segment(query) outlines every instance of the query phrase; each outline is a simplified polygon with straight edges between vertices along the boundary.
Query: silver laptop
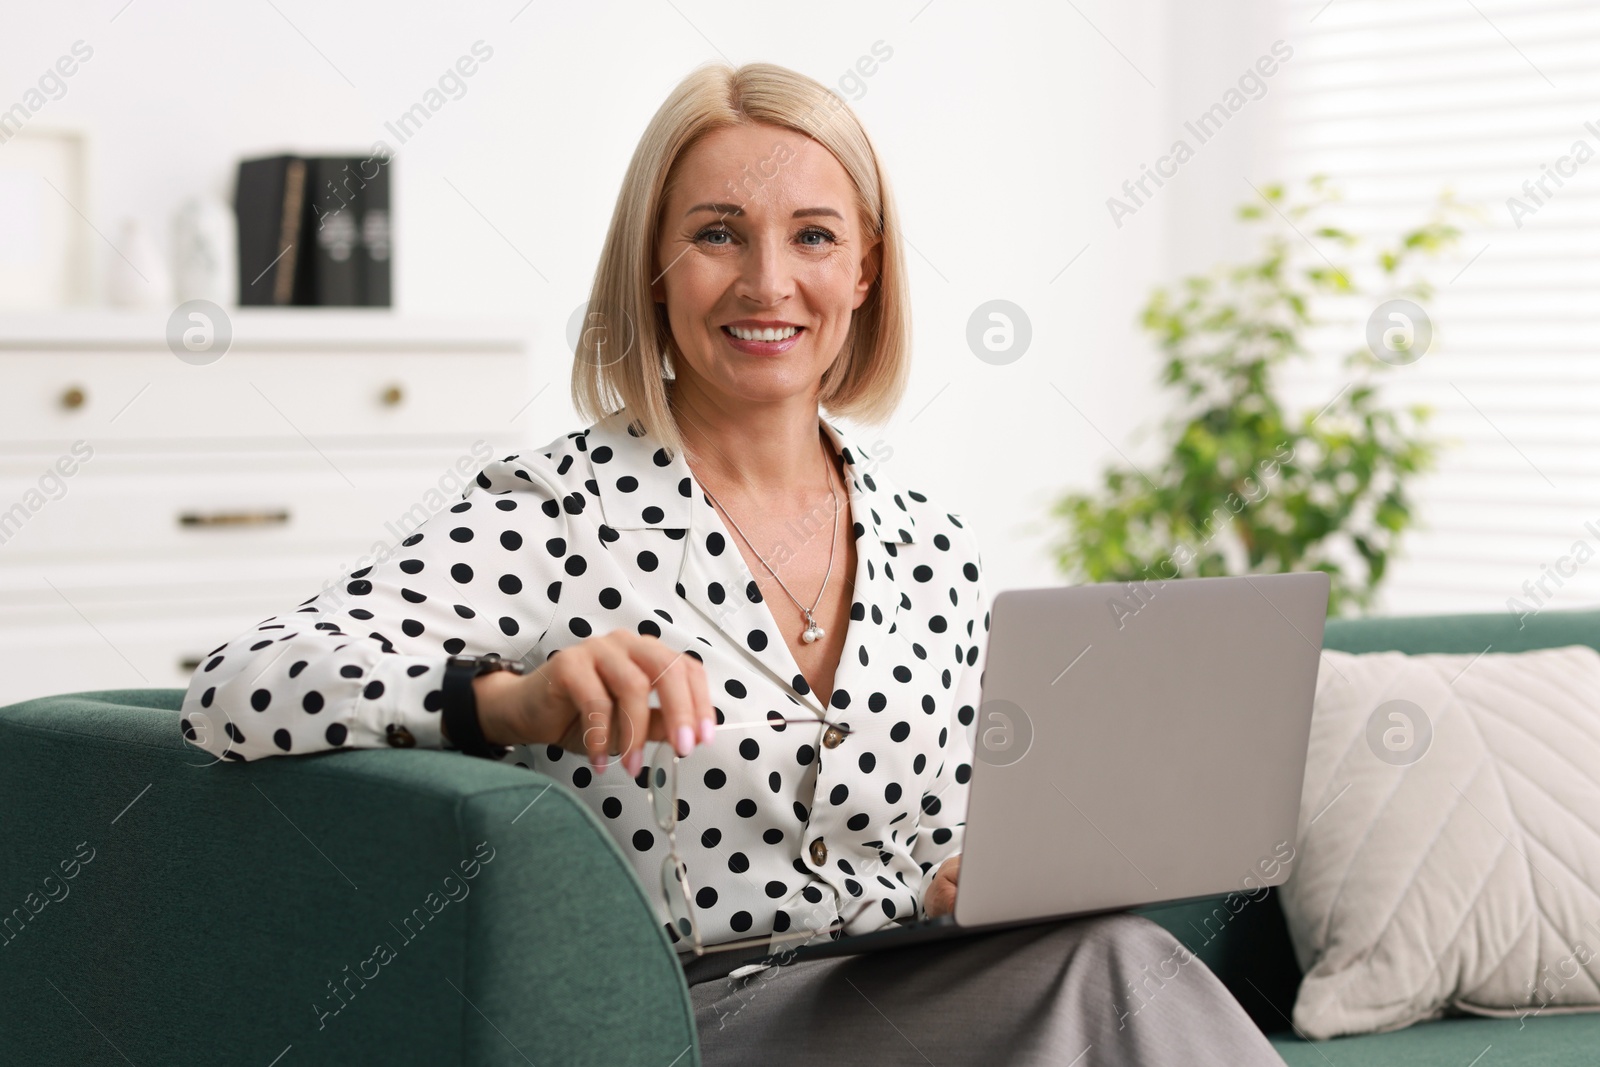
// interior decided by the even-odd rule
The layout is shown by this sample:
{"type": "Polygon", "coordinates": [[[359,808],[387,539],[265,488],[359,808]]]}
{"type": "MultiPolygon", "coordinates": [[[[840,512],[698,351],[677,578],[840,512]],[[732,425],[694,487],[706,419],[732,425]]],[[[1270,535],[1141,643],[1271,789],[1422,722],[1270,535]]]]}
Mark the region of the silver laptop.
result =
{"type": "Polygon", "coordinates": [[[1293,852],[1329,587],[1328,575],[1316,572],[1004,591],[993,598],[955,915],[785,950],[794,959],[856,953],[985,930],[1239,891],[1252,893],[1287,879],[1293,852]]]}

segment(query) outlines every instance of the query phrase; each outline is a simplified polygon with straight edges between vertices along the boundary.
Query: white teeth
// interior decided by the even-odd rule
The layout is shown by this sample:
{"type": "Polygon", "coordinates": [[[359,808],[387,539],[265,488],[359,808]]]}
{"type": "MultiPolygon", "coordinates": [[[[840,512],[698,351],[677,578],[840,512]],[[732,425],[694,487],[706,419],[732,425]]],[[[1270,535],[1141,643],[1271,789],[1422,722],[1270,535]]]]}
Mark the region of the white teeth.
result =
{"type": "Polygon", "coordinates": [[[729,326],[725,328],[737,338],[748,341],[778,341],[786,339],[798,332],[797,327],[769,328],[756,330],[733,326],[729,326]]]}

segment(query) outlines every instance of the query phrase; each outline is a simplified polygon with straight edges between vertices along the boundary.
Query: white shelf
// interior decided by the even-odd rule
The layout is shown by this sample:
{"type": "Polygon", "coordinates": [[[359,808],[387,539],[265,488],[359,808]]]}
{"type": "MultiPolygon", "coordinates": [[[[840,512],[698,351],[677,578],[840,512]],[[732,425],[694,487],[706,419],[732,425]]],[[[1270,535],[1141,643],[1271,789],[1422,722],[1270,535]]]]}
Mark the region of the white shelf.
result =
{"type": "Polygon", "coordinates": [[[431,514],[489,458],[521,449],[526,426],[515,421],[517,406],[536,394],[528,321],[420,318],[381,309],[229,309],[235,337],[225,358],[199,367],[176,359],[165,341],[168,313],[90,310],[0,316],[0,705],[44,693],[130,685],[184,685],[185,663],[270,614],[291,608],[382,543],[391,546],[420,515],[431,514]],[[272,516],[235,528],[186,522],[186,515],[272,516]]]}
{"type": "MultiPolygon", "coordinates": [[[[531,320],[511,319],[413,317],[382,308],[284,308],[252,307],[226,309],[234,331],[230,351],[279,351],[305,349],[352,351],[508,351],[526,348],[534,328],[531,320]]],[[[85,308],[58,312],[0,314],[0,352],[57,350],[136,351],[165,350],[168,312],[135,312],[85,308]]]]}

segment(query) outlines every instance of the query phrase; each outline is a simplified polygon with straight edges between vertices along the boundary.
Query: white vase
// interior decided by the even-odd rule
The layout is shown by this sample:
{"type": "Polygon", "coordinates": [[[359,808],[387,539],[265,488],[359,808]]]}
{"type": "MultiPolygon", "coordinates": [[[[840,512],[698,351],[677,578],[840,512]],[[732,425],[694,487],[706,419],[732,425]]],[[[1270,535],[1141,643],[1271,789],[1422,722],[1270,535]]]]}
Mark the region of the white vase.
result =
{"type": "Polygon", "coordinates": [[[171,301],[171,278],[160,250],[149,231],[137,219],[125,219],[107,259],[106,289],[108,302],[114,307],[133,310],[169,309],[171,301]]]}
{"type": "Polygon", "coordinates": [[[237,277],[236,238],[233,212],[222,202],[211,196],[197,195],[186,199],[173,217],[172,252],[174,299],[178,302],[200,299],[211,301],[223,307],[236,304],[237,277]]]}

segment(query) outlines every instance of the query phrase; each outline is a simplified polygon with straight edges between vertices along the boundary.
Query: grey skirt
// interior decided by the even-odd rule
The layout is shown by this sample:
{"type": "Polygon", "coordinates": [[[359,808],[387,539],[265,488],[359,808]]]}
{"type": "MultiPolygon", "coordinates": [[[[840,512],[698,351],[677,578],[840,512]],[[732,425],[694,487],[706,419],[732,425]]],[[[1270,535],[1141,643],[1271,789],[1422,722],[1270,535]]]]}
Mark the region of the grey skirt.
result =
{"type": "Polygon", "coordinates": [[[689,967],[688,976],[704,1067],[805,1064],[831,1067],[984,1064],[1129,1067],[1172,1064],[1283,1065],[1283,1061],[1223,984],[1164,928],[1140,916],[1118,914],[1022,928],[860,955],[797,962],[746,975],[695,980],[712,970],[689,967]]]}

